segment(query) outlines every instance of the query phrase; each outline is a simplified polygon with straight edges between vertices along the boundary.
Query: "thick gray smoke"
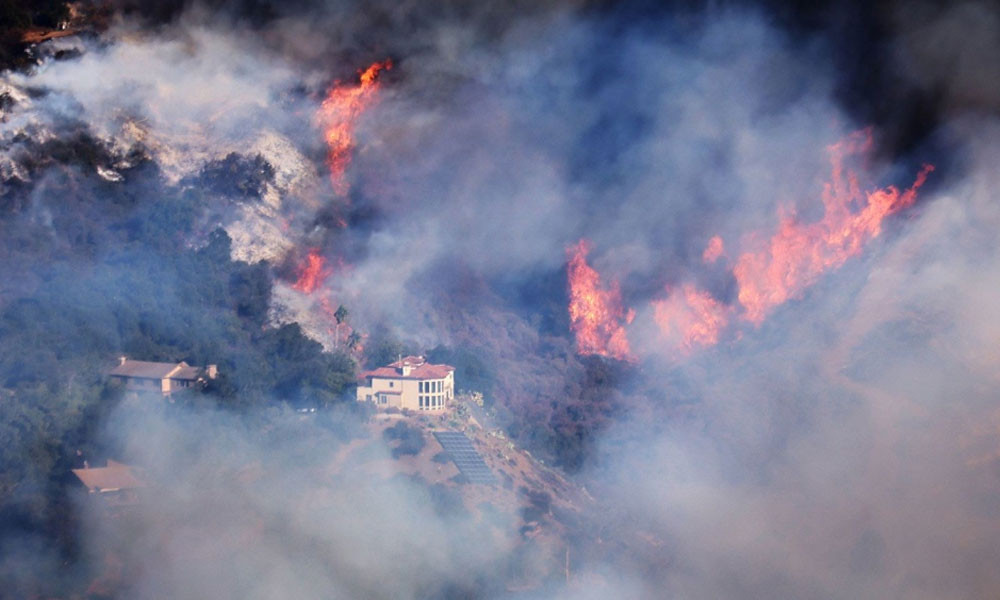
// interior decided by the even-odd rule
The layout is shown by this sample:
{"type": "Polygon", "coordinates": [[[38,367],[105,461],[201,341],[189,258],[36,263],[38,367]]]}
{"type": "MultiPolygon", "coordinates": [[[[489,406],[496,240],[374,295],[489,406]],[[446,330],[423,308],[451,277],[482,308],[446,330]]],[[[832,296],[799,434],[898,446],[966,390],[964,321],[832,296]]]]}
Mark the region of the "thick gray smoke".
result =
{"type": "MultiPolygon", "coordinates": [[[[660,30],[602,22],[602,15],[555,11],[510,21],[488,33],[449,22],[420,28],[421,39],[358,51],[342,24],[321,44],[322,27],[298,16],[284,16],[260,34],[200,14],[150,33],[122,23],[72,61],[47,61],[31,74],[5,75],[2,83],[16,101],[2,123],[5,180],[18,176],[19,135],[56,136],[67,123],[83,123],[121,161],[140,146],[172,181],[181,183],[231,153],[262,156],[276,171],[257,204],[220,196],[204,207],[205,230],[221,224],[232,236],[234,258],[280,263],[313,246],[342,264],[324,284],[323,293],[348,306],[359,331],[383,325],[426,348],[448,343],[481,348],[496,360],[510,405],[558,397],[582,369],[565,332],[539,331],[543,301],[514,306],[499,288],[562,269],[566,248],[584,237],[594,242],[593,266],[622,283],[626,302],[640,308],[668,287],[694,281],[727,303],[735,302],[731,277],[700,262],[712,234],[732,240],[773,229],[780,207],[794,207],[805,221],[819,216],[821,186],[830,177],[826,146],[864,125],[834,100],[833,40],[789,37],[756,12],[724,11],[660,30]],[[322,163],[324,148],[313,117],[330,76],[315,47],[361,62],[337,67],[337,78],[393,54],[378,100],[358,121],[348,197],[335,199],[322,163]],[[346,228],[323,226],[324,209],[348,217],[346,228]]],[[[575,583],[543,597],[816,598],[984,598],[1000,594],[998,365],[1000,256],[995,99],[996,11],[971,3],[951,10],[898,13],[892,44],[905,85],[941,90],[947,121],[932,141],[953,154],[914,208],[894,217],[863,253],[775,312],[763,325],[678,363],[658,342],[650,314],[641,311],[632,329],[641,359],[628,414],[602,434],[597,459],[580,477],[608,512],[596,517],[602,537],[637,535],[645,542],[615,557],[595,551],[574,562],[575,583]]],[[[175,485],[140,511],[133,526],[156,546],[131,548],[132,597],[418,597],[439,592],[436,583],[505,567],[510,547],[469,541],[513,534],[516,527],[487,528],[474,516],[441,516],[424,489],[370,470],[380,457],[331,475],[322,468],[337,440],[260,441],[235,421],[201,415],[179,430],[154,420],[117,422],[131,457],[175,485]]],[[[315,303],[285,282],[275,290],[274,321],[298,321],[327,344],[327,318],[315,303]]],[[[877,185],[909,185],[918,160],[867,164],[877,185]]],[[[93,555],[123,541],[98,528],[85,538],[93,555]]],[[[98,172],[110,182],[117,176],[113,161],[98,172]]]]}
{"type": "Polygon", "coordinates": [[[996,158],[995,126],[978,123],[976,131],[960,126],[950,132],[968,143],[970,176],[935,196],[867,261],[780,316],[765,335],[700,362],[683,374],[694,379],[702,402],[696,422],[648,427],[632,421],[614,436],[629,441],[606,449],[616,459],[610,479],[619,500],[663,535],[676,562],[667,579],[671,593],[683,597],[870,598],[974,598],[995,595],[1000,584],[993,566],[997,558],[996,325],[995,292],[999,283],[995,233],[1000,213],[992,196],[997,180],[989,166],[996,158]]]}
{"type": "Polygon", "coordinates": [[[155,490],[143,495],[141,503],[118,520],[88,512],[85,535],[97,564],[108,555],[118,557],[119,564],[105,564],[90,589],[125,585],[124,594],[132,598],[194,598],[217,597],[276,598],[415,598],[440,595],[449,587],[474,587],[476,575],[502,563],[510,549],[512,531],[461,507],[461,498],[421,479],[404,476],[380,438],[350,441],[334,430],[316,425],[315,419],[279,410],[269,415],[264,429],[231,415],[206,411],[171,417],[132,408],[116,412],[112,435],[122,440],[123,452],[144,467],[144,476],[158,483],[155,490]]]}
{"type": "MultiPolygon", "coordinates": [[[[762,21],[742,15],[723,15],[690,37],[612,36],[595,23],[570,20],[517,26],[498,44],[482,48],[472,40],[449,40],[449,50],[462,58],[453,64],[422,56],[402,64],[408,75],[366,119],[365,135],[374,142],[358,163],[372,186],[372,200],[386,213],[386,225],[372,237],[370,257],[337,283],[347,296],[377,300],[365,308],[386,312],[418,335],[421,315],[434,312],[427,296],[440,282],[441,265],[460,261],[487,278],[514,277],[534,271],[558,269],[566,261],[565,249],[582,238],[591,239],[599,250],[596,265],[603,274],[639,288],[640,296],[690,277],[684,265],[695,266],[711,234],[739,234],[773,225],[777,206],[804,204],[816,197],[819,179],[827,172],[825,146],[853,127],[831,101],[826,78],[815,72],[812,57],[795,54],[762,21]],[[441,82],[454,93],[428,97],[427,82],[441,82]],[[602,55],[603,47],[614,47],[613,58],[602,55]]],[[[448,335],[434,327],[432,336],[448,335]]]]}
{"type": "MultiPolygon", "coordinates": [[[[105,44],[86,43],[82,57],[71,61],[47,61],[29,75],[8,75],[5,84],[16,93],[26,88],[45,89],[46,95],[35,100],[19,94],[3,129],[12,153],[18,150],[17,136],[26,133],[36,140],[57,136],[67,122],[84,122],[94,136],[107,143],[123,168],[130,166],[125,158],[135,148],[149,155],[170,182],[196,175],[209,161],[221,159],[233,152],[264,157],[275,170],[274,181],[265,186],[260,204],[234,206],[224,198],[205,208],[206,218],[225,226],[235,241],[235,258],[254,261],[279,258],[294,243],[280,225],[305,213],[311,218],[319,206],[320,183],[314,165],[303,154],[315,150],[309,143],[320,143],[308,120],[294,115],[313,112],[315,105],[290,92],[292,87],[315,85],[317,80],[272,54],[260,52],[245,35],[193,25],[152,37],[124,28],[112,29],[105,44]]],[[[111,165],[100,167],[99,174],[113,181],[120,178],[111,165]]]]}

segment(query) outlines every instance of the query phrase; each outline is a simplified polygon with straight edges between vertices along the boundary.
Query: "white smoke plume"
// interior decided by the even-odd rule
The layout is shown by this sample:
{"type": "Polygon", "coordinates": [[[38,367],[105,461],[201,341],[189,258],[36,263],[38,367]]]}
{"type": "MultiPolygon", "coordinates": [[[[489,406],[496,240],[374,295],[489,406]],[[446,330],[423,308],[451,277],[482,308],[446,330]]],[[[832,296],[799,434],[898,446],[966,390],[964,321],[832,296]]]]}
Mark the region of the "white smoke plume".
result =
{"type": "MultiPolygon", "coordinates": [[[[230,21],[181,20],[153,34],[121,24],[76,60],[47,63],[31,74],[4,76],[16,101],[0,129],[6,152],[16,152],[19,132],[55,137],[62,121],[82,121],[121,160],[138,145],[178,184],[231,152],[263,156],[276,172],[257,205],[220,198],[204,214],[230,231],[236,259],[280,262],[310,244],[347,263],[324,282],[324,292],[349,307],[359,330],[383,324],[422,346],[472,344],[497,360],[514,408],[564,395],[583,369],[564,335],[539,330],[539,303],[517,306],[503,287],[562,269],[566,248],[584,237],[596,244],[593,263],[601,273],[621,281],[626,302],[640,304],[671,286],[694,280],[733,303],[730,275],[703,267],[700,255],[712,234],[731,240],[773,228],[780,207],[794,206],[805,219],[816,216],[829,167],[826,146],[862,126],[837,99],[834,40],[788,35],[756,11],[716,10],[661,31],[608,25],[596,14],[564,12],[511,19],[490,36],[445,22],[389,49],[366,49],[365,58],[402,51],[376,102],[359,121],[349,198],[332,200],[313,114],[329,79],[308,40],[318,35],[307,18],[285,16],[268,29],[266,45],[230,21]],[[317,215],[332,204],[354,216],[345,229],[317,227],[317,215]]],[[[580,549],[569,586],[533,591],[538,597],[821,598],[983,598],[998,594],[998,411],[996,407],[1000,213],[997,208],[995,90],[976,77],[993,73],[995,12],[980,4],[897,15],[891,43],[901,80],[918,89],[945,89],[942,129],[912,155],[880,157],[867,166],[877,184],[907,186],[927,154],[947,153],[946,163],[913,208],[895,216],[864,252],[776,311],[765,323],[679,363],[659,345],[650,314],[640,311],[632,330],[640,357],[621,418],[601,434],[596,458],[579,476],[609,513],[592,517],[609,539],[637,535],[646,542],[620,554],[580,549]],[[965,48],[958,33],[972,30],[976,46],[965,48]]],[[[420,597],[438,592],[436,582],[496,571],[507,549],[473,543],[481,522],[438,516],[422,490],[358,467],[333,478],[304,455],[327,442],[308,438],[275,450],[227,419],[192,420],[186,431],[149,421],[130,453],[176,483],[140,513],[135,524],[157,547],[133,549],[142,568],[129,597],[420,597]],[[244,482],[240,470],[256,463],[261,471],[244,482]]],[[[321,339],[326,326],[313,301],[279,282],[274,306],[278,320],[296,320],[321,339]]],[[[20,176],[10,153],[2,167],[5,178],[20,176]]],[[[338,78],[365,64],[339,66],[338,78]]],[[[346,34],[328,47],[351,47],[346,34]]],[[[114,163],[101,174],[114,181],[114,163]]]]}

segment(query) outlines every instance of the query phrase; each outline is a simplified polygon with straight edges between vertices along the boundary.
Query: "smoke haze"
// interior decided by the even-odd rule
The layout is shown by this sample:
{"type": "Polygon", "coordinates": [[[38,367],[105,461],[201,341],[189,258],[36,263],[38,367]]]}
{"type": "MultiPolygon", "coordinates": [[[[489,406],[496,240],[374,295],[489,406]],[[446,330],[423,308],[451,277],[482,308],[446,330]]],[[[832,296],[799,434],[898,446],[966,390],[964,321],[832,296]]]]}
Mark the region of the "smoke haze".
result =
{"type": "MultiPolygon", "coordinates": [[[[888,5],[863,15],[832,5],[819,14],[769,4],[675,9],[546,3],[540,6],[246,4],[132,4],[106,33],[47,42],[34,69],[1,75],[0,174],[18,219],[57,238],[68,203],[128,196],[129,209],[185,210],[193,222],[173,238],[178,248],[211,253],[216,227],[227,231],[230,257],[273,284],[258,330],[294,323],[328,350],[340,348],[320,296],[349,307],[353,331],[385,334],[415,349],[471,352],[496,382],[490,396],[513,439],[569,472],[599,505],[563,533],[573,552],[569,586],[548,554],[516,550],[521,522],[448,506],[422,483],[393,475],[388,447],[375,440],[367,456],[330,468],[347,439],[272,406],[240,419],[224,411],[178,409],[170,418],[116,409],[99,437],[163,482],[165,492],[142,506],[125,533],[92,523],[82,531],[82,553],[99,564],[108,547],[128,548],[128,564],[103,567],[125,574],[124,598],[482,597],[691,598],[985,598],[1000,594],[998,343],[1000,339],[1000,209],[997,204],[997,9],[985,3],[888,5]],[[653,303],[690,284],[734,312],[741,306],[732,263],[773,236],[784,214],[809,224],[823,218],[822,187],[831,180],[830,146],[869,126],[876,146],[853,165],[865,190],[911,187],[924,162],[937,166],[911,206],[889,215],[863,248],[753,324],[737,318],[716,345],[681,353],[660,334],[653,303]],[[619,284],[632,356],[629,362],[577,355],[567,312],[566,252],[582,239],[593,245],[588,261],[608,285],[619,284]],[[377,96],[356,121],[345,196],[331,188],[317,112],[331,85],[356,83],[358,71],[389,58],[377,96]],[[295,289],[296,265],[315,248],[331,267],[316,296],[295,289]],[[85,136],[97,150],[83,162],[40,161],[41,147],[85,136]],[[544,446],[557,435],[583,440],[585,452],[568,454],[544,446]],[[726,242],[715,262],[702,259],[715,235],[726,242]],[[503,584],[515,579],[544,581],[527,591],[503,584]],[[857,56],[877,46],[866,68],[857,56]],[[238,186],[216,182],[239,172],[238,186]]],[[[57,288],[88,318],[108,355],[129,343],[99,317],[106,308],[148,301],[116,274],[145,271],[162,282],[150,303],[182,324],[197,310],[183,290],[190,283],[142,252],[123,263],[110,236],[79,260],[95,273],[92,286],[57,288]]],[[[4,569],[25,589],[60,568],[48,551],[20,540],[4,549],[4,569]]],[[[50,274],[44,264],[19,268],[9,259],[0,304],[38,296],[50,274]]],[[[221,316],[197,356],[204,364],[241,343],[221,316]]]]}

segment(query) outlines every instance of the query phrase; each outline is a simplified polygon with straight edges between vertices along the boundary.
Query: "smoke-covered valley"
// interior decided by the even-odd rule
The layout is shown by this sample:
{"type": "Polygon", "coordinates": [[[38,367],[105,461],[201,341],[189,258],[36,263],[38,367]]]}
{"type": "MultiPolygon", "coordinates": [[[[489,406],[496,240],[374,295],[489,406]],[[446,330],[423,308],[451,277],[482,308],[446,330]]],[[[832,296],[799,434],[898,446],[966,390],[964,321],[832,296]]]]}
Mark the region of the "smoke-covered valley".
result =
{"type": "MultiPolygon", "coordinates": [[[[997,7],[986,3],[803,7],[772,2],[654,6],[644,3],[419,4],[122,2],[104,6],[100,23],[68,21],[80,33],[30,46],[28,63],[0,73],[0,561],[0,582],[11,597],[496,598],[982,598],[1000,591],[998,344],[1000,340],[997,175],[997,7]],[[457,388],[483,393],[498,460],[522,479],[492,488],[451,481],[434,462],[397,456],[415,433],[393,436],[353,395],[358,375],[407,353],[456,366],[457,388]],[[105,379],[118,356],[219,366],[220,378],[171,405],[142,411],[105,379]],[[70,469],[109,458],[139,465],[160,487],[128,520],[108,522],[74,487],[70,469]]],[[[456,426],[444,418],[417,426],[456,426]]]]}

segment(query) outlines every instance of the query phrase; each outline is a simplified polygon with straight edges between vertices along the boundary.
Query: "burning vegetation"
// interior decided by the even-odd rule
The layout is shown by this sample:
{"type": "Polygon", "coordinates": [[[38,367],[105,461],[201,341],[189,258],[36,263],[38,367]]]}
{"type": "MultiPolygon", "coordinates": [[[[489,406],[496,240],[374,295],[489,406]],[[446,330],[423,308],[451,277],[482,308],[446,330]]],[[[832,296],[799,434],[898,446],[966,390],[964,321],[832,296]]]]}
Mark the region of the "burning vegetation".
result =
{"type": "MultiPolygon", "coordinates": [[[[327,147],[327,163],[331,185],[336,196],[345,197],[350,188],[346,174],[355,145],[354,134],[358,119],[376,102],[379,88],[378,76],[381,71],[390,69],[393,63],[389,60],[374,63],[359,73],[358,84],[336,83],[330,87],[316,114],[316,121],[321,128],[327,147]]],[[[352,350],[360,351],[362,336],[344,323],[348,311],[342,304],[335,307],[331,289],[324,285],[334,271],[320,248],[312,247],[295,269],[295,281],[290,285],[292,289],[307,296],[315,296],[315,308],[327,324],[325,331],[334,348],[344,345],[352,350]]],[[[348,226],[341,216],[336,216],[333,223],[338,229],[348,226]]],[[[343,267],[343,259],[336,256],[336,263],[343,267]]]]}
{"type": "Polygon", "coordinates": [[[311,248],[303,262],[298,268],[297,278],[292,285],[293,289],[297,290],[305,294],[311,294],[315,292],[332,273],[331,269],[327,266],[327,259],[321,255],[319,248],[311,248]]]}
{"type": "Polygon", "coordinates": [[[917,192],[933,169],[930,164],[922,167],[911,186],[903,192],[893,186],[864,191],[857,172],[846,166],[845,161],[852,157],[866,158],[873,145],[871,129],[858,132],[828,148],[832,165],[831,181],[824,185],[821,198],[824,210],[822,219],[812,223],[801,223],[791,209],[780,216],[778,229],[765,243],[757,243],[751,235],[748,244],[752,249],[739,255],[732,269],[739,288],[738,297],[743,309],[742,318],[756,325],[760,324],[771,310],[790,299],[798,297],[824,273],[840,267],[850,258],[859,254],[867,242],[880,235],[884,218],[914,204],[917,192]]]}
{"type": "Polygon", "coordinates": [[[634,311],[624,311],[618,282],[614,281],[607,285],[602,285],[600,274],[585,261],[591,247],[587,240],[581,240],[567,251],[569,262],[567,266],[570,299],[569,310],[571,325],[576,337],[577,351],[583,355],[599,355],[629,361],[631,354],[625,328],[634,319],[634,311]]]}
{"type": "Polygon", "coordinates": [[[358,84],[336,83],[331,87],[321,105],[316,118],[323,131],[325,140],[328,147],[327,160],[331,183],[336,194],[343,196],[347,194],[349,187],[346,175],[355,143],[354,136],[357,120],[376,101],[379,88],[379,73],[392,67],[390,59],[374,63],[359,73],[359,80],[358,84]]]}
{"type": "MultiPolygon", "coordinates": [[[[747,250],[737,256],[731,269],[737,288],[739,307],[727,304],[689,282],[666,290],[666,297],[650,301],[655,321],[662,335],[662,344],[675,353],[685,355],[697,348],[716,345],[736,314],[743,321],[759,326],[770,312],[787,301],[799,297],[825,273],[840,267],[850,258],[861,253],[865,244],[879,235],[885,218],[913,204],[921,187],[934,167],[928,164],[920,169],[911,185],[904,190],[891,186],[864,191],[859,173],[847,164],[849,159],[867,159],[873,146],[872,131],[866,128],[827,148],[832,168],[830,181],[824,184],[821,196],[824,216],[816,222],[802,223],[792,207],[781,211],[777,230],[762,242],[760,233],[748,233],[740,243],[747,250]]],[[[635,314],[633,309],[624,310],[617,281],[606,288],[601,287],[599,274],[584,261],[591,248],[585,240],[570,250],[568,272],[570,295],[569,312],[579,354],[595,354],[623,360],[630,358],[627,328],[635,314]]],[[[717,235],[711,238],[702,256],[703,263],[712,264],[724,256],[725,241],[717,235]]]]}
{"type": "Polygon", "coordinates": [[[263,2],[229,4],[113,3],[99,9],[114,28],[59,29],[81,3],[36,7],[14,1],[3,59],[22,70],[0,72],[0,592],[15,597],[536,598],[985,598],[998,596],[995,504],[998,461],[995,346],[1000,328],[996,140],[991,93],[978,97],[994,66],[996,11],[977,6],[890,12],[896,20],[872,28],[848,19],[817,33],[816,13],[784,15],[770,3],[741,11],[541,3],[455,7],[263,2]],[[146,367],[125,377],[111,367],[121,354],[146,367]],[[378,366],[393,372],[368,390],[358,379],[378,366]],[[448,376],[424,377],[409,370],[424,358],[448,376]],[[123,485],[97,466],[143,475],[123,485]],[[187,365],[213,365],[212,376],[193,377],[187,365]],[[126,509],[96,512],[87,497],[126,509]],[[144,368],[169,366],[157,383],[144,368]],[[46,30],[24,41],[26,25],[46,30]]]}

